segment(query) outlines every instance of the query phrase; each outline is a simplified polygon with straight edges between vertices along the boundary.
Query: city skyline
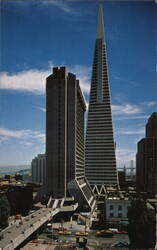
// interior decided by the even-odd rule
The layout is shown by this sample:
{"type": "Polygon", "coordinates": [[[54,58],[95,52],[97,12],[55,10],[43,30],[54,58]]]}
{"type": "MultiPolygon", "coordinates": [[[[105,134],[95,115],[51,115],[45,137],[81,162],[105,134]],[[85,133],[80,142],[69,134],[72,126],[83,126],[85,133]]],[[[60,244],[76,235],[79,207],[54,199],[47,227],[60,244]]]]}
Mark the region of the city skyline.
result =
{"type": "MultiPolygon", "coordinates": [[[[46,78],[51,72],[53,66],[58,66],[63,65],[67,66],[69,71],[77,75],[88,104],[89,90],[92,66],[97,19],[98,3],[64,2],[52,2],[26,1],[25,3],[21,1],[1,1],[2,25],[2,61],[0,77],[0,103],[1,107],[0,112],[1,116],[0,129],[0,156],[1,158],[0,165],[21,164],[29,164],[36,154],[44,153],[45,149],[45,93],[46,78]]],[[[157,108],[156,96],[155,73],[155,3],[151,2],[125,2],[106,2],[103,4],[104,12],[105,30],[107,47],[107,55],[109,67],[109,75],[111,90],[111,96],[114,130],[117,148],[117,159],[118,167],[123,167],[128,160],[135,159],[136,149],[136,144],[139,139],[144,137],[144,125],[149,117],[157,108]]]]}

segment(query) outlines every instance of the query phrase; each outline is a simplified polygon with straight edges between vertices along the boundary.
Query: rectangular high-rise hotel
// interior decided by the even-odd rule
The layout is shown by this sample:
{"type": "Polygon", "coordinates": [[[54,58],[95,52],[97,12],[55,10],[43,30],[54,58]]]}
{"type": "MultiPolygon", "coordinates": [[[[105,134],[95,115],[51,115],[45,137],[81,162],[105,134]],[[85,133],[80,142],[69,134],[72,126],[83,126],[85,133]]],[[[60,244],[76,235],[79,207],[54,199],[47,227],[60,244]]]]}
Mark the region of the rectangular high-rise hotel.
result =
{"type": "Polygon", "coordinates": [[[52,196],[54,198],[62,198],[70,196],[71,192],[74,197],[77,192],[77,198],[82,200],[82,202],[88,201],[92,201],[94,197],[92,199],[92,192],[87,182],[86,184],[84,166],[85,162],[84,149],[84,113],[86,109],[85,103],[79,84],[79,82],[74,74],[68,73],[66,67],[57,67],[53,68],[53,74],[47,78],[46,89],[46,170],[46,180],[47,194],[52,196]]]}
{"type": "Polygon", "coordinates": [[[110,91],[109,86],[107,65],[105,44],[104,37],[103,10],[100,4],[98,18],[97,33],[95,45],[94,57],[91,86],[90,95],[88,116],[86,138],[85,159],[86,157],[86,176],[89,182],[95,193],[100,194],[104,191],[106,186],[117,186],[118,182],[116,166],[115,145],[113,133],[112,118],[111,110],[110,91]]]}

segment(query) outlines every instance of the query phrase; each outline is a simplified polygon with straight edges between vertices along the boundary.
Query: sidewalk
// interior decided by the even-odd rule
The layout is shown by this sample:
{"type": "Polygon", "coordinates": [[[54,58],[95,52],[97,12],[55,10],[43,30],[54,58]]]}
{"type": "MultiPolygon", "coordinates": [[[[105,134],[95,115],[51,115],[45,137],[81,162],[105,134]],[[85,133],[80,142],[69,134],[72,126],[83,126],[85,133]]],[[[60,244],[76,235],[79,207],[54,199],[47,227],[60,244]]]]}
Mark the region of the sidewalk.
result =
{"type": "MultiPolygon", "coordinates": [[[[62,223],[63,227],[67,229],[67,231],[76,232],[84,232],[85,230],[85,225],[78,225],[76,221],[73,221],[69,222],[64,222],[62,223]]],[[[59,223],[52,223],[53,228],[57,228],[61,227],[61,224],[59,223]]],[[[88,225],[86,225],[86,231],[89,232],[90,230],[88,225]]]]}

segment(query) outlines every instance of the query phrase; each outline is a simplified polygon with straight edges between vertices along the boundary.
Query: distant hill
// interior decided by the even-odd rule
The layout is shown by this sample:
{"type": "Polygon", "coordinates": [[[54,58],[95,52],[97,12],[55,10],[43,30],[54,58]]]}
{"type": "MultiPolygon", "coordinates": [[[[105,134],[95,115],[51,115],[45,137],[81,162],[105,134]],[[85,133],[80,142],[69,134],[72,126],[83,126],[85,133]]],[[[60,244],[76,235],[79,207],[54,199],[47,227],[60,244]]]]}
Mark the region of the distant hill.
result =
{"type": "Polygon", "coordinates": [[[0,175],[10,174],[11,175],[16,174],[17,172],[21,174],[24,174],[25,172],[29,172],[31,167],[30,165],[10,165],[8,166],[0,166],[0,175]]]}

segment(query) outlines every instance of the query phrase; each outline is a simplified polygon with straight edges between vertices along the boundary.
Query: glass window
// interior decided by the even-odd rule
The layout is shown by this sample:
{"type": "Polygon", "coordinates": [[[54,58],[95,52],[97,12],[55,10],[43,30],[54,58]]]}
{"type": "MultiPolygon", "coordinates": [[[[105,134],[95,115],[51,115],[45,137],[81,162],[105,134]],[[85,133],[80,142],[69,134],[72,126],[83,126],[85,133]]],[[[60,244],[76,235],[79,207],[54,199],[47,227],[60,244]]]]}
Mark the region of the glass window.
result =
{"type": "Polygon", "coordinates": [[[118,207],[118,210],[122,210],[122,206],[120,204],[118,207]]]}
{"type": "Polygon", "coordinates": [[[110,218],[113,218],[114,217],[113,213],[110,213],[110,218]]]}
{"type": "Polygon", "coordinates": [[[113,210],[113,205],[110,205],[110,210],[113,210]]]}
{"type": "Polygon", "coordinates": [[[118,217],[121,218],[122,218],[122,214],[120,213],[118,213],[118,217]]]}

